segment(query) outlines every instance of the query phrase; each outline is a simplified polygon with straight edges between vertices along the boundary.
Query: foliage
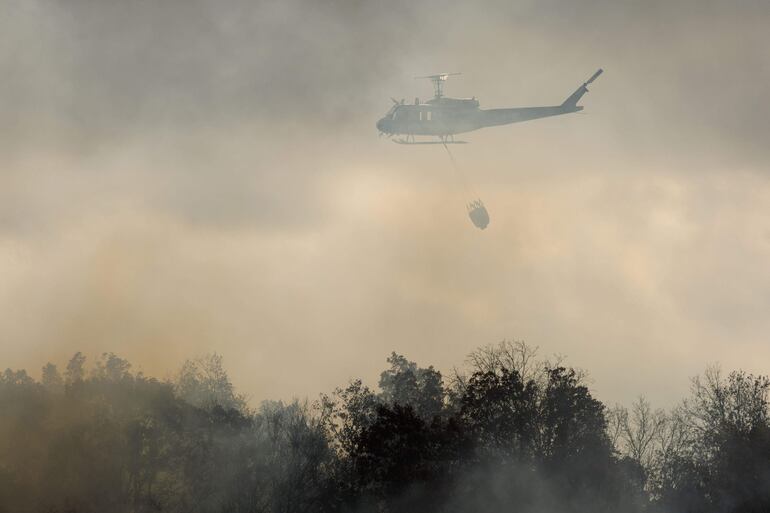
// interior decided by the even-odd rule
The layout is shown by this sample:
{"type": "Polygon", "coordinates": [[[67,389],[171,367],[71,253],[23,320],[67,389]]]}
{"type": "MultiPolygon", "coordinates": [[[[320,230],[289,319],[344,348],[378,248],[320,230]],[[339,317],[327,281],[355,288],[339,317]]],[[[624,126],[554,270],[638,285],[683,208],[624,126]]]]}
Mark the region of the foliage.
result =
{"type": "Polygon", "coordinates": [[[643,467],[647,490],[657,506],[666,511],[717,513],[727,512],[748,513],[770,510],[770,424],[768,420],[768,393],[770,382],[767,377],[750,375],[743,372],[732,372],[725,379],[718,368],[713,367],[692,380],[691,395],[670,413],[652,409],[643,398],[633,405],[631,414],[621,407],[614,410],[614,422],[618,427],[620,452],[643,467]]]}
{"type": "Polygon", "coordinates": [[[129,362],[111,353],[102,354],[89,369],[84,354],[75,354],[61,375],[54,364],[44,365],[39,383],[22,369],[0,373],[0,512],[214,512],[261,513],[397,511],[433,513],[518,511],[536,513],[551,511],[751,513],[770,510],[770,431],[767,378],[735,372],[725,377],[715,368],[694,379],[691,396],[670,412],[655,409],[642,397],[628,408],[608,409],[589,392],[583,372],[555,363],[536,360],[534,350],[521,343],[506,342],[474,351],[465,370],[456,370],[448,387],[434,367],[424,368],[393,352],[374,392],[357,379],[312,403],[267,401],[252,410],[234,388],[218,354],[187,361],[173,381],[160,381],[133,372],[129,362]]]}

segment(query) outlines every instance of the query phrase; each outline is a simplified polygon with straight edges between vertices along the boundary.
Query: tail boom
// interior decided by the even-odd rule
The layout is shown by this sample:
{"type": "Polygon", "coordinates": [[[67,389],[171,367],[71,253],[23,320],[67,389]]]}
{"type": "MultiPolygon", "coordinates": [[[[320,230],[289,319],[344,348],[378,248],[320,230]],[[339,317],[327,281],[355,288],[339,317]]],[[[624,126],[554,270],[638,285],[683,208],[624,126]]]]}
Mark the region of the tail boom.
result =
{"type": "Polygon", "coordinates": [[[560,105],[551,106],[497,109],[483,110],[480,111],[480,127],[497,126],[571,113],[582,111],[583,107],[576,104],[588,90],[587,86],[593,82],[604,70],[599,69],[571,95],[560,105]]]}
{"type": "Polygon", "coordinates": [[[565,113],[560,106],[549,106],[545,107],[533,107],[496,109],[482,110],[482,121],[481,125],[484,127],[497,126],[521,122],[563,114],[565,113]]]}

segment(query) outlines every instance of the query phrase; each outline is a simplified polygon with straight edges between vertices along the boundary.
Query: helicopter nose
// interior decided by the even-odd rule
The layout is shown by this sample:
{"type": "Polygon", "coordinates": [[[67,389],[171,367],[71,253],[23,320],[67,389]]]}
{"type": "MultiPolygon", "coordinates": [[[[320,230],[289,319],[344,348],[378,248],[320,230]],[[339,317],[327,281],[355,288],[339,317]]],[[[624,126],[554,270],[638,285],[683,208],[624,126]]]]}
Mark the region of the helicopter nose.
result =
{"type": "Polygon", "coordinates": [[[376,124],[376,128],[381,132],[384,132],[385,130],[385,124],[384,119],[379,119],[376,124]]]}

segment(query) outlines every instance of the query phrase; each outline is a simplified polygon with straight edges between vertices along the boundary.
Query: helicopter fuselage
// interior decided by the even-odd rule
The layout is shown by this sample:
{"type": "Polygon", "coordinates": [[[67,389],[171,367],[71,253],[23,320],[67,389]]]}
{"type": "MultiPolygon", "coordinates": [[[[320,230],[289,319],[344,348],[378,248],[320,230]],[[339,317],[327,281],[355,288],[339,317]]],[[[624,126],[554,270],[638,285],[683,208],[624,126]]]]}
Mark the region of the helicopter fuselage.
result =
{"type": "Polygon", "coordinates": [[[602,72],[601,68],[560,105],[491,109],[481,109],[477,98],[452,98],[444,97],[440,86],[447,75],[438,75],[426,78],[433,78],[436,86],[436,96],[422,104],[417,98],[412,105],[394,101],[395,105],[375,125],[382,134],[393,135],[404,135],[413,140],[414,136],[438,136],[443,142],[447,138],[457,134],[473,131],[481,128],[504,125],[536,119],[578,112],[584,109],[576,104],[588,90],[587,85],[594,81],[602,72]]]}
{"type": "Polygon", "coordinates": [[[427,103],[408,105],[400,104],[396,106],[384,117],[375,124],[382,133],[400,135],[448,136],[473,131],[485,127],[498,126],[580,111],[582,107],[570,107],[554,106],[492,109],[480,109],[476,99],[464,99],[442,98],[437,101],[432,100],[427,103]]]}

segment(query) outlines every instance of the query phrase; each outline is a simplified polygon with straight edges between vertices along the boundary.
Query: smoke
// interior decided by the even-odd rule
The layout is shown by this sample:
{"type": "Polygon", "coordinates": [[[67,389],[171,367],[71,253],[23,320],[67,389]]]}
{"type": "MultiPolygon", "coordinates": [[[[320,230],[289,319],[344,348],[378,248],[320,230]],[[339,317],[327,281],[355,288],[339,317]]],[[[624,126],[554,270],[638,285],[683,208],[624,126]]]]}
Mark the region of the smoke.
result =
{"type": "Polygon", "coordinates": [[[10,367],[39,368],[42,356],[116,351],[147,371],[163,373],[189,355],[217,351],[233,358],[233,382],[255,399],[306,394],[335,385],[342,376],[376,376],[374,358],[395,348],[447,368],[477,345],[515,336],[574,357],[577,365],[593,369],[598,395],[612,403],[643,391],[665,405],[688,386],[680,378],[714,360],[760,372],[766,350],[769,237],[766,164],[770,113],[763,88],[770,76],[765,48],[768,7],[762,2],[567,2],[496,2],[450,5],[438,2],[228,2],[95,2],[9,1],[0,8],[0,282],[0,358],[10,367]],[[440,150],[396,147],[376,137],[375,120],[389,107],[390,97],[428,96],[429,86],[411,77],[437,71],[463,71],[446,86],[449,96],[477,96],[485,107],[559,103],[599,66],[607,70],[584,99],[585,114],[477,132],[455,155],[495,219],[482,234],[470,226],[464,208],[466,199],[440,150]]]}

